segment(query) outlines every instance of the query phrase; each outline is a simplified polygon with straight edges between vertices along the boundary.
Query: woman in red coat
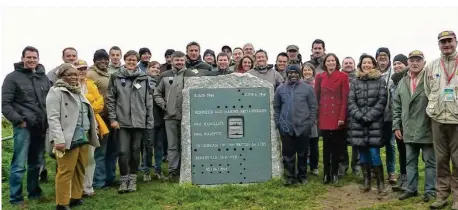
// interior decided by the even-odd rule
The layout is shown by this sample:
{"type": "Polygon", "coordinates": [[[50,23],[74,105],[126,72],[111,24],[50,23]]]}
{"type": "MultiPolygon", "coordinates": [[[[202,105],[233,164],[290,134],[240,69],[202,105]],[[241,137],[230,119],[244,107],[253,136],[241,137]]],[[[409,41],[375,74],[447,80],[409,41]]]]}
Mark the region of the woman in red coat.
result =
{"type": "Polygon", "coordinates": [[[319,105],[318,118],[318,126],[321,132],[321,136],[323,137],[323,156],[324,174],[323,181],[326,185],[331,182],[331,178],[334,184],[338,184],[338,166],[339,158],[346,144],[345,140],[345,125],[347,114],[347,103],[349,92],[349,82],[348,77],[346,74],[339,71],[340,67],[340,63],[337,56],[331,53],[326,55],[323,62],[323,66],[324,72],[316,76],[315,83],[315,90],[319,105]]]}

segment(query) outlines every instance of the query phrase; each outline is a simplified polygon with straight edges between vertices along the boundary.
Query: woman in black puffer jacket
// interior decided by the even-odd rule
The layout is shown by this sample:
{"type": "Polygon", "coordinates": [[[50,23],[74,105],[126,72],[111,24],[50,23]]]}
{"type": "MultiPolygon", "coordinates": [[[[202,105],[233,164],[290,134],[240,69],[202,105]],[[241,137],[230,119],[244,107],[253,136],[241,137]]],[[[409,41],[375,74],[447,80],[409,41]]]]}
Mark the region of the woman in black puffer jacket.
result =
{"type": "Polygon", "coordinates": [[[377,186],[379,194],[386,195],[384,184],[383,171],[383,165],[380,156],[380,147],[384,146],[382,135],[384,109],[387,103],[387,92],[385,79],[381,78],[381,73],[377,70],[375,58],[369,55],[361,55],[355,80],[351,84],[350,92],[348,102],[349,118],[348,140],[352,146],[358,147],[360,154],[360,160],[361,164],[364,168],[363,172],[364,180],[363,191],[370,191],[371,166],[373,167],[377,178],[377,186]]]}

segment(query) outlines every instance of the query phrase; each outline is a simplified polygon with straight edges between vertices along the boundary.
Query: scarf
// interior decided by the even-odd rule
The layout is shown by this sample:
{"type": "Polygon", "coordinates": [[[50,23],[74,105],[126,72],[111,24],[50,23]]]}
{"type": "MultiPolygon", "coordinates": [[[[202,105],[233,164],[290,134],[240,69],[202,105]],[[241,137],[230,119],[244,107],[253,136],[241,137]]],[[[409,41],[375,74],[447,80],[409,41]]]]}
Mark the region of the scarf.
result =
{"type": "Polygon", "coordinates": [[[313,77],[307,78],[303,78],[303,81],[308,84],[311,84],[312,85],[315,79],[315,77],[311,76],[313,77]]]}
{"type": "Polygon", "coordinates": [[[78,82],[76,86],[72,86],[66,82],[61,79],[60,79],[58,80],[57,80],[55,84],[54,85],[54,86],[59,87],[64,87],[71,92],[76,94],[80,94],[81,92],[81,86],[78,82]]]}
{"type": "Polygon", "coordinates": [[[103,71],[99,69],[94,65],[95,66],[93,66],[90,68],[99,74],[106,77],[110,77],[110,75],[107,71],[103,71]]]}
{"type": "Polygon", "coordinates": [[[120,71],[121,75],[122,75],[126,77],[135,77],[139,76],[142,71],[137,67],[134,71],[130,70],[125,69],[127,68],[121,67],[120,71]]]}

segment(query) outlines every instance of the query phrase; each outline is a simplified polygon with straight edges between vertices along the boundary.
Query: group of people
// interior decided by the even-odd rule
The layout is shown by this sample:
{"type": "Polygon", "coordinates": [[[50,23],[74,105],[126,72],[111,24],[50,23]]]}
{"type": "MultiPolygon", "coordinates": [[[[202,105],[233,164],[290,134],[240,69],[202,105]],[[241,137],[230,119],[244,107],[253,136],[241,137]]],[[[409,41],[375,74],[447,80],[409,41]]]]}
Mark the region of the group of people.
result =
{"type": "Polygon", "coordinates": [[[418,195],[418,158],[421,149],[425,168],[425,184],[424,201],[436,200],[430,205],[432,209],[446,208],[448,196],[453,195],[452,209],[458,209],[458,72],[457,40],[454,31],[444,31],[437,36],[441,57],[427,64],[421,51],[415,50],[406,55],[400,54],[391,58],[390,49],[383,47],[378,49],[374,57],[367,54],[360,55],[357,65],[353,58],[345,57],[341,63],[337,55],[326,52],[325,41],[318,39],[312,43],[311,60],[303,62],[298,45],[288,45],[285,52],[278,53],[274,65],[268,63],[268,53],[262,49],[256,50],[250,43],[234,48],[223,46],[219,54],[207,49],[201,56],[201,46],[196,42],[190,42],[186,47],[186,53],[169,49],[164,53],[165,63],[151,61],[151,50],[142,47],[138,52],[131,50],[123,55],[119,47],[114,46],[107,53],[103,48],[94,53],[92,66],[79,59],[76,48],[65,48],[62,53],[63,64],[45,74],[44,66],[39,64],[39,49],[29,46],[22,51],[22,61],[14,64],[14,71],[8,74],[2,86],[2,113],[14,126],[14,150],[9,179],[11,204],[23,206],[22,182],[27,166],[27,189],[29,199],[38,199],[43,196],[38,180],[47,180],[44,151],[56,159],[56,209],[70,209],[83,204],[82,198],[94,196],[95,190],[117,185],[119,194],[137,191],[137,171],[143,171],[143,181],[150,181],[153,177],[176,182],[180,175],[181,145],[182,91],[187,77],[214,76],[236,73],[253,75],[270,82],[275,89],[274,104],[274,118],[282,145],[285,185],[306,184],[308,164],[312,175],[319,176],[318,164],[319,160],[318,138],[323,138],[323,184],[339,183],[340,176],[344,176],[350,165],[354,174],[363,174],[362,192],[371,191],[371,178],[376,177],[378,194],[386,195],[383,163],[380,156],[380,147],[386,147],[388,180],[395,191],[402,191],[401,201],[418,195]],[[396,143],[399,154],[400,174],[396,179],[395,166],[396,143]],[[162,163],[166,159],[168,163],[167,177],[162,172],[162,163]],[[351,164],[347,148],[352,145],[351,164]],[[121,176],[116,180],[116,163],[121,176]],[[451,173],[450,158],[453,168],[451,173]]]}

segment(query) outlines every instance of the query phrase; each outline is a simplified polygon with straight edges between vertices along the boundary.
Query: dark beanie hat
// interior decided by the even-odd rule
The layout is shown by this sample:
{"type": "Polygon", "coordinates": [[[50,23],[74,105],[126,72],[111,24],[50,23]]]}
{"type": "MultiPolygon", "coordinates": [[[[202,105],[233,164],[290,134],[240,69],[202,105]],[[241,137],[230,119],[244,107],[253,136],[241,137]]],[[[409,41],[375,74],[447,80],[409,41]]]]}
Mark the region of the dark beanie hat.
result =
{"type": "Polygon", "coordinates": [[[405,65],[407,66],[408,65],[407,62],[408,58],[404,55],[403,54],[399,54],[395,56],[393,60],[393,63],[397,61],[399,61],[405,65]]]}
{"type": "Polygon", "coordinates": [[[101,59],[109,60],[109,56],[107,52],[103,49],[101,49],[97,50],[94,54],[93,59],[94,62],[98,60],[103,60],[101,59]]]}
{"type": "Polygon", "coordinates": [[[164,55],[165,56],[169,56],[171,55],[176,51],[172,49],[167,49],[164,55]]]}
{"type": "Polygon", "coordinates": [[[287,74],[291,71],[296,71],[300,76],[301,78],[302,76],[302,71],[300,66],[296,64],[291,64],[293,65],[289,65],[286,69],[285,72],[286,70],[286,74],[287,74]]]}
{"type": "Polygon", "coordinates": [[[376,52],[376,54],[375,58],[376,58],[380,55],[379,54],[383,52],[387,54],[390,60],[391,58],[390,50],[388,48],[384,47],[380,47],[376,52]]]}
{"type": "Polygon", "coordinates": [[[151,53],[150,49],[149,49],[145,47],[146,48],[142,48],[139,50],[139,54],[141,57],[144,53],[148,53],[151,54],[151,53]]]}
{"type": "Polygon", "coordinates": [[[221,51],[225,51],[223,50],[227,49],[232,52],[231,46],[230,48],[228,45],[225,45],[223,46],[221,51]]]}
{"type": "Polygon", "coordinates": [[[209,49],[205,50],[203,55],[204,57],[209,54],[211,54],[216,60],[216,56],[214,51],[209,49]]]}

